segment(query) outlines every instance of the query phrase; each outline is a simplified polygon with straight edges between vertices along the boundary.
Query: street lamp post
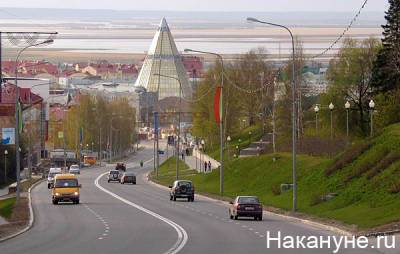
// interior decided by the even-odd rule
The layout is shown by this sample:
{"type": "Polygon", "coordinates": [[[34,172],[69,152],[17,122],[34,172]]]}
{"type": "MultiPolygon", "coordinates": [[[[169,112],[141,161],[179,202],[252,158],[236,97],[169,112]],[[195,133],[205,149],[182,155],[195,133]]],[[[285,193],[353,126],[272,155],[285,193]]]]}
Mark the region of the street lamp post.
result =
{"type": "MultiPolygon", "coordinates": [[[[176,77],[172,76],[164,75],[159,73],[155,73],[154,76],[164,77],[166,78],[173,79],[177,81],[178,81],[179,87],[179,103],[178,122],[178,137],[176,149],[177,149],[176,160],[176,180],[179,180],[179,159],[180,141],[181,123],[181,108],[182,90],[182,85],[180,79],[176,77]]],[[[157,140],[158,138],[158,132],[157,134],[157,140]]],[[[157,157],[158,155],[158,150],[157,152],[157,157]]]]}
{"type": "Polygon", "coordinates": [[[19,129],[20,117],[19,113],[20,105],[19,106],[20,95],[18,85],[18,69],[17,67],[19,58],[23,52],[29,48],[39,46],[45,44],[49,44],[53,42],[53,40],[47,40],[42,42],[26,46],[19,51],[15,60],[15,85],[16,89],[15,104],[15,144],[16,150],[15,148],[16,156],[16,178],[17,182],[16,187],[16,201],[18,202],[20,198],[20,154],[19,133],[19,129]]]}
{"type": "Polygon", "coordinates": [[[251,143],[251,137],[252,133],[253,132],[249,131],[249,147],[251,143]]]}
{"type": "Polygon", "coordinates": [[[227,141],[228,145],[227,143],[228,153],[228,159],[230,159],[230,145],[231,137],[229,136],[227,137],[227,141]]]}
{"type": "Polygon", "coordinates": [[[349,111],[351,106],[349,101],[346,101],[345,105],[346,113],[346,136],[348,139],[349,135],[349,111]]]}
{"type": "Polygon", "coordinates": [[[333,138],[333,114],[334,106],[332,102],[329,104],[330,114],[330,134],[332,140],[333,138]]]}
{"type": "Polygon", "coordinates": [[[283,25],[267,22],[261,21],[257,19],[249,17],[246,21],[259,23],[279,27],[284,29],[290,34],[292,45],[292,82],[292,159],[293,189],[293,211],[297,211],[297,182],[296,161],[296,105],[296,90],[295,67],[295,46],[293,34],[289,28],[283,25]]]}
{"type": "Polygon", "coordinates": [[[314,108],[315,116],[315,121],[316,135],[318,135],[318,116],[319,110],[320,110],[318,105],[317,104],[314,108]]]}
{"type": "Polygon", "coordinates": [[[4,181],[6,184],[7,180],[7,160],[8,150],[4,150],[4,181]]]}
{"type": "MultiPolygon", "coordinates": [[[[205,145],[205,141],[203,138],[201,141],[201,146],[203,150],[203,154],[202,152],[201,154],[203,158],[203,162],[201,159],[200,164],[201,164],[200,167],[201,168],[203,164],[204,167],[204,155],[205,145]]],[[[204,173],[205,171],[205,166],[204,168],[204,173]]]]}
{"type": "MultiPolygon", "coordinates": [[[[110,145],[109,154],[110,152],[109,158],[111,164],[112,161],[112,129],[113,129],[112,125],[113,121],[115,118],[116,114],[114,113],[113,112],[110,122],[110,145]]],[[[122,117],[121,115],[120,117],[122,117]]]]}
{"type": "Polygon", "coordinates": [[[373,134],[373,115],[375,106],[375,102],[371,99],[369,103],[370,111],[370,135],[372,138],[373,134]]]}
{"type": "Polygon", "coordinates": [[[224,149],[224,132],[223,125],[224,127],[223,114],[223,100],[224,80],[224,64],[223,57],[219,54],[212,52],[202,51],[190,49],[186,49],[183,51],[187,52],[191,52],[205,54],[217,56],[221,63],[221,83],[220,108],[221,115],[220,116],[220,149],[220,195],[223,196],[224,188],[224,165],[223,161],[224,149]]]}

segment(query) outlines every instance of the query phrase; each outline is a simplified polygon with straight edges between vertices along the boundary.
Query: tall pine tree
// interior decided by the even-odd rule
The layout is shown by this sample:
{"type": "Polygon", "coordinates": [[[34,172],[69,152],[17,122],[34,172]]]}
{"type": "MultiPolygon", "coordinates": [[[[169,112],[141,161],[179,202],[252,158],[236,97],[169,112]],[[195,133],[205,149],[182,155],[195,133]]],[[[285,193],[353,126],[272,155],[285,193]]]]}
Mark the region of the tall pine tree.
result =
{"type": "Polygon", "coordinates": [[[390,7],[385,16],[387,24],[382,26],[383,30],[383,36],[382,43],[383,45],[374,64],[372,84],[376,91],[381,92],[390,91],[400,87],[400,0],[389,0],[390,7]]]}

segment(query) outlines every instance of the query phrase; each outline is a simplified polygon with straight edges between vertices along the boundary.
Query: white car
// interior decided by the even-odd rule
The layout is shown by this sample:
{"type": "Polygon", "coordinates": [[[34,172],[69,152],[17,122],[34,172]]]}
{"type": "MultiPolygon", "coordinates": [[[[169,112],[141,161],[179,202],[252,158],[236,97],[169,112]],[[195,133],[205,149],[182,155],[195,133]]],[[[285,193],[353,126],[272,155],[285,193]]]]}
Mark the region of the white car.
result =
{"type": "Polygon", "coordinates": [[[80,174],[80,169],[79,165],[73,164],[75,165],[71,165],[69,169],[69,173],[72,174],[80,174]]]}
{"type": "Polygon", "coordinates": [[[60,174],[62,173],[62,169],[60,168],[50,168],[49,171],[47,181],[48,189],[49,189],[53,186],[54,182],[54,178],[56,174],[60,174]]]}

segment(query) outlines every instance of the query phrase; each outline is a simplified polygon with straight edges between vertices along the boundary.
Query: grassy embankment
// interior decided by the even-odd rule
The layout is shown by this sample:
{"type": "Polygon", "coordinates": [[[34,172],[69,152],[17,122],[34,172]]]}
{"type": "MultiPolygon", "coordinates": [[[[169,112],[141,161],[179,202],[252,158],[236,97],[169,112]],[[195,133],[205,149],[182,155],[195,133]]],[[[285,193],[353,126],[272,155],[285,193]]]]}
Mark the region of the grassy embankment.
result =
{"type": "MultiPolygon", "coordinates": [[[[332,159],[302,155],[298,155],[298,208],[300,212],[323,218],[338,220],[350,225],[357,225],[359,229],[366,229],[400,220],[400,124],[390,126],[383,131],[381,135],[354,145],[337,157],[332,159]],[[325,198],[328,193],[334,193],[335,197],[329,200],[325,198]]],[[[278,154],[278,159],[274,163],[270,154],[257,157],[237,159],[232,158],[226,163],[225,172],[225,196],[232,197],[239,195],[258,195],[265,205],[279,208],[290,211],[292,203],[292,191],[280,192],[281,183],[291,183],[292,175],[291,154],[278,154]]],[[[189,170],[181,162],[181,178],[192,180],[199,192],[219,195],[219,174],[218,170],[206,175],[189,170]]],[[[161,166],[158,182],[168,186],[175,178],[175,159],[170,159],[161,166]]]]}
{"type": "Polygon", "coordinates": [[[14,197],[6,199],[3,200],[0,200],[0,216],[6,219],[8,219],[11,217],[14,205],[16,201],[16,198],[14,197]]]}

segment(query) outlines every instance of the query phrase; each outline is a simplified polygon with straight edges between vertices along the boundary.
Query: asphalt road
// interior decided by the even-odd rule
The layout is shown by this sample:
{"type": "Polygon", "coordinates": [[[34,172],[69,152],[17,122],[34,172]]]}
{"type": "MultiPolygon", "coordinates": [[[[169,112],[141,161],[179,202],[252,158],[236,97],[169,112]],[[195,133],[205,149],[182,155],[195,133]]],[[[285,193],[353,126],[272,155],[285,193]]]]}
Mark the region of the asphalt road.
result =
{"type": "MultiPolygon", "coordinates": [[[[67,204],[51,205],[50,191],[44,182],[35,188],[32,194],[35,216],[35,223],[32,229],[21,235],[0,244],[0,254],[17,254],[28,253],[32,254],[111,253],[143,253],[156,254],[179,253],[201,254],[208,253],[235,253],[239,254],[248,253],[294,253],[298,254],[323,253],[332,253],[333,249],[288,249],[278,248],[277,244],[272,244],[268,249],[266,243],[266,231],[275,236],[279,230],[283,236],[322,236],[335,235],[331,232],[311,227],[301,223],[292,222],[278,216],[271,215],[265,216],[263,221],[243,220],[234,221],[229,219],[226,204],[208,199],[196,197],[195,202],[178,201],[178,202],[169,201],[168,191],[148,182],[145,178],[146,173],[152,168],[153,163],[150,159],[153,153],[150,145],[128,161],[128,171],[133,171],[137,173],[137,185],[123,185],[116,183],[107,183],[105,174],[111,167],[83,169],[79,179],[82,184],[81,199],[81,205],[71,205],[67,204]],[[143,168],[139,167],[139,160],[148,161],[143,168]]],[[[380,253],[375,250],[342,249],[337,253],[380,253]]]]}

